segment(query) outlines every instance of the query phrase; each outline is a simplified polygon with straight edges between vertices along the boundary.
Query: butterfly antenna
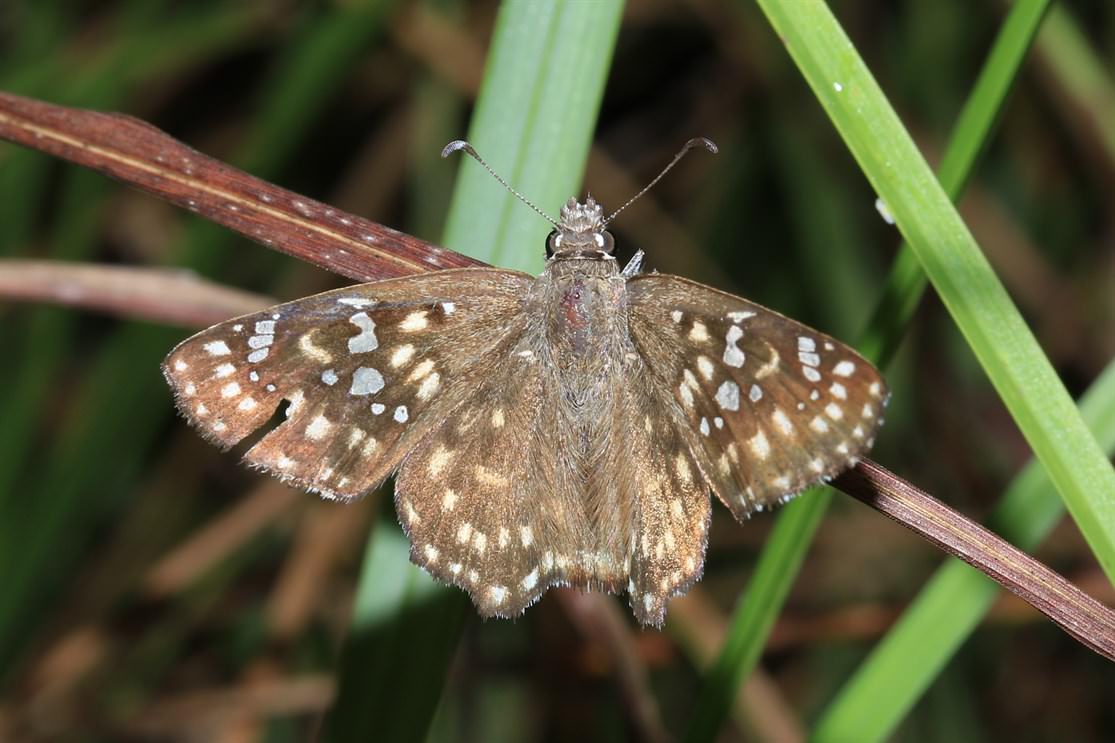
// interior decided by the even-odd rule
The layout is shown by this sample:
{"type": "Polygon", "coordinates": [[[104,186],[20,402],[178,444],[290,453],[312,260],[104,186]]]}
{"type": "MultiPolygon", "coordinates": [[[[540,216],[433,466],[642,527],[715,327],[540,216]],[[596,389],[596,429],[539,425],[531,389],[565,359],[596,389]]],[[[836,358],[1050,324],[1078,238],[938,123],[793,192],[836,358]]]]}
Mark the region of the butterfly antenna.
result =
{"type": "Polygon", "coordinates": [[[603,224],[607,225],[621,212],[641,197],[666,175],[691,149],[701,146],[711,153],[718,154],[718,147],[710,140],[703,137],[690,139],[662,171],[641,190],[616,210],[604,220],[603,224]]]}
{"type": "Polygon", "coordinates": [[[444,159],[456,151],[463,151],[478,162],[501,184],[511,193],[530,208],[540,215],[555,227],[559,227],[558,222],[544,212],[532,202],[515,189],[488,165],[471,144],[463,140],[453,140],[443,148],[441,155],[444,159]]]}

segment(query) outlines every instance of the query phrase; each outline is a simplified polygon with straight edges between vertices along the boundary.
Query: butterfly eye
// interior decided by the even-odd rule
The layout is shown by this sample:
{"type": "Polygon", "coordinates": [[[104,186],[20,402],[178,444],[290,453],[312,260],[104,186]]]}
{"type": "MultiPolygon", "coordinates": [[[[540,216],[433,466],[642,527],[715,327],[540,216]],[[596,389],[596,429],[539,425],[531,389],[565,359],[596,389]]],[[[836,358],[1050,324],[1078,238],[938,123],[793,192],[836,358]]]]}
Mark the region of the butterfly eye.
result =
{"type": "Polygon", "coordinates": [[[601,251],[610,254],[614,251],[614,239],[610,232],[603,230],[594,234],[596,244],[601,251]]]}
{"type": "Polygon", "coordinates": [[[554,254],[560,250],[561,246],[561,233],[557,230],[552,230],[549,234],[546,241],[546,259],[552,258],[554,254]]]}

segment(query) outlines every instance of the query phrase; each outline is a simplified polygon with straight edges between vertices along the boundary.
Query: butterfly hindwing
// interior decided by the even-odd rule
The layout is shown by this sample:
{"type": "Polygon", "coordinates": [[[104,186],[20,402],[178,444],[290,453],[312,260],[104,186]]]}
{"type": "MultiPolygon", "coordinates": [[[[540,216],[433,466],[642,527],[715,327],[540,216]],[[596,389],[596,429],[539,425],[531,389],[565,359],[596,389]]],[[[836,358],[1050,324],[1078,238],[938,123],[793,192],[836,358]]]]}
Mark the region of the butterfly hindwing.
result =
{"type": "Polygon", "coordinates": [[[637,277],[628,282],[630,332],[666,404],[674,407],[703,473],[720,499],[740,518],[789,498],[811,484],[834,476],[851,465],[870,448],[881,421],[889,391],[876,369],[845,344],[751,302],[679,277],[652,274],[637,277]]]}
{"type": "Polygon", "coordinates": [[[462,269],[388,280],[331,291],[216,325],[184,341],[168,356],[163,369],[185,416],[210,438],[230,447],[267,423],[285,399],[287,419],[264,437],[244,455],[247,461],[299,485],[337,499],[363,496],[390,473],[409,449],[467,398],[493,356],[492,351],[520,332],[521,299],[533,278],[521,273],[491,269],[462,269]]]}
{"type": "Polygon", "coordinates": [[[434,575],[469,592],[482,616],[514,616],[535,601],[548,587],[577,581],[576,547],[590,537],[579,504],[579,492],[564,466],[565,458],[554,446],[558,433],[553,387],[547,387],[538,360],[509,350],[501,353],[491,372],[473,391],[468,404],[437,430],[430,433],[404,461],[396,485],[396,509],[412,543],[412,560],[434,575]]]}
{"type": "Polygon", "coordinates": [[[630,505],[628,520],[616,525],[629,531],[627,598],[636,617],[643,625],[659,626],[664,621],[667,599],[685,591],[702,574],[711,509],[709,488],[701,474],[695,457],[669,408],[661,404],[647,381],[648,370],[639,358],[624,375],[617,430],[611,441],[614,452],[603,474],[614,482],[619,500],[630,505]]]}

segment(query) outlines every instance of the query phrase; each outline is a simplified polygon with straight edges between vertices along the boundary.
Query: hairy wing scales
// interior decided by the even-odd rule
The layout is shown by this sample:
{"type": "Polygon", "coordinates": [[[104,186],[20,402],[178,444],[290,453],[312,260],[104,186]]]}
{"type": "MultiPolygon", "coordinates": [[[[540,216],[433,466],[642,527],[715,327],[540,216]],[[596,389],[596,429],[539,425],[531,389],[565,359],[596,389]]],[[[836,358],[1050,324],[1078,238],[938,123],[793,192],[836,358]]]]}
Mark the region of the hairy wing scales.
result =
{"type": "Polygon", "coordinates": [[[629,536],[627,540],[628,596],[634,615],[643,625],[660,626],[664,620],[667,600],[672,596],[685,592],[702,574],[711,509],[709,488],[670,410],[659,403],[646,380],[646,369],[639,359],[624,376],[622,393],[626,402],[618,408],[617,435],[612,437],[616,449],[607,459],[607,473],[617,484],[621,499],[630,504],[629,536]]]}
{"type": "Polygon", "coordinates": [[[578,483],[572,480],[562,452],[553,442],[560,441],[553,388],[547,387],[538,360],[511,352],[502,356],[463,409],[430,435],[404,460],[396,485],[396,508],[412,543],[412,560],[434,575],[469,592],[482,616],[515,616],[551,586],[587,583],[578,549],[590,542],[591,536],[579,498],[578,483]]]}

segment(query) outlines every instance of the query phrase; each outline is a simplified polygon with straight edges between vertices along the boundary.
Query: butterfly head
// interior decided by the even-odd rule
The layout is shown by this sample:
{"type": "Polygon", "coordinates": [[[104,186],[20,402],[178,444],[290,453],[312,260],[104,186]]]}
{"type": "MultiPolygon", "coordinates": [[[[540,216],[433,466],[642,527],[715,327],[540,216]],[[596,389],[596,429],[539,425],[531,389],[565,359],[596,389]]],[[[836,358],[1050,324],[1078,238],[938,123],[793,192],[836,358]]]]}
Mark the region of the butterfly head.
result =
{"type": "Polygon", "coordinates": [[[614,247],[613,236],[605,229],[606,223],[602,207],[589,195],[585,203],[580,203],[574,198],[570,198],[561,209],[560,219],[555,230],[551,232],[547,240],[547,258],[553,260],[582,259],[602,259],[611,258],[614,247]]]}

